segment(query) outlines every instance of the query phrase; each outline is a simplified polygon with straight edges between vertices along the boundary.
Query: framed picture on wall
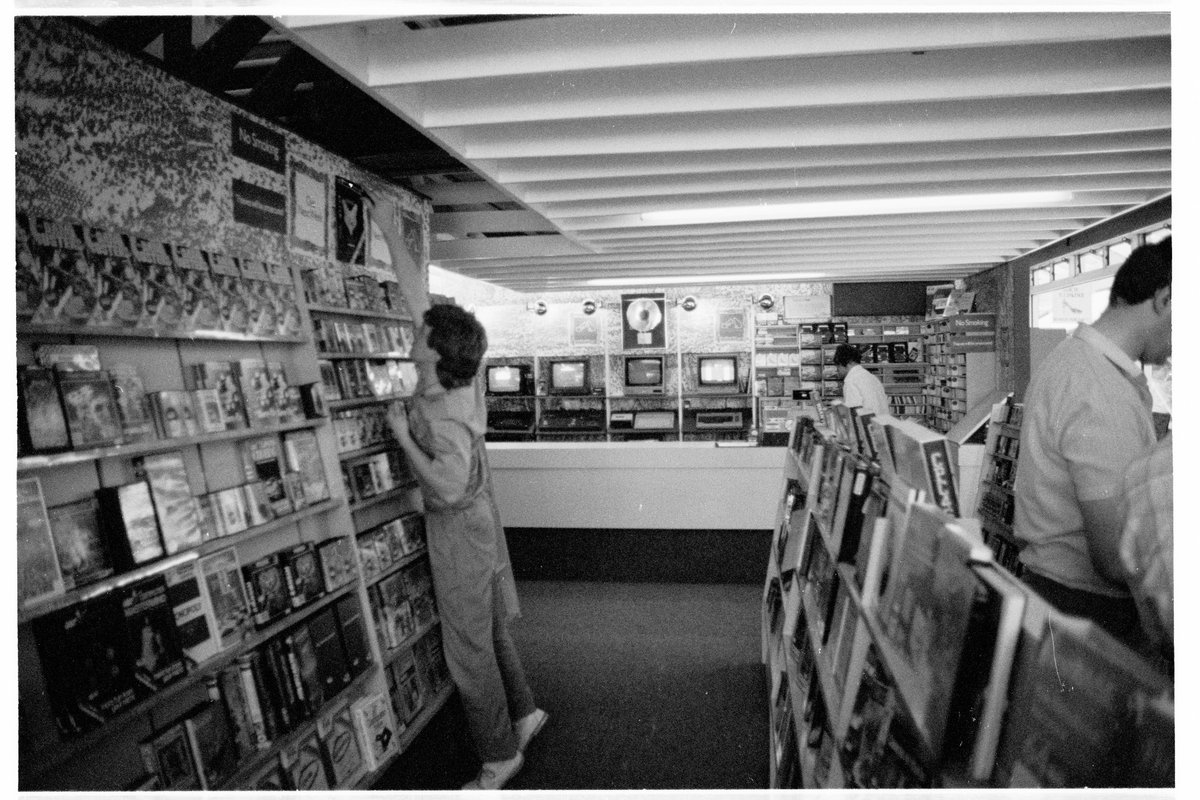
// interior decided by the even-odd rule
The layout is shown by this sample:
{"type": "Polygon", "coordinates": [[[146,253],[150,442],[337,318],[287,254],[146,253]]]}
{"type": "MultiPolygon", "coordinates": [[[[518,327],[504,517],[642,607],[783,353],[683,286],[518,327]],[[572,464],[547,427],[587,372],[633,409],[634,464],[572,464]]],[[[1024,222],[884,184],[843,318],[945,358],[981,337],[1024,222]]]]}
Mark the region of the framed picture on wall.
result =
{"type": "Polygon", "coordinates": [[[662,349],[666,347],[665,323],[665,295],[660,293],[622,295],[621,301],[622,319],[622,341],[623,349],[662,349]]]}
{"type": "Polygon", "coordinates": [[[291,213],[291,243],[294,248],[325,255],[327,247],[327,176],[298,161],[293,159],[290,163],[291,213]]]}
{"type": "Polygon", "coordinates": [[[569,340],[572,347],[580,345],[598,345],[601,341],[602,324],[601,318],[596,315],[572,314],[569,318],[569,340]]]}
{"type": "Polygon", "coordinates": [[[365,261],[366,238],[365,227],[365,210],[361,193],[355,189],[352,183],[339,176],[335,180],[334,212],[336,251],[336,259],[342,263],[364,265],[365,261]]]}
{"type": "Polygon", "coordinates": [[[744,309],[718,311],[716,318],[716,328],[715,337],[717,342],[744,342],[747,336],[746,331],[746,315],[744,309]]]}

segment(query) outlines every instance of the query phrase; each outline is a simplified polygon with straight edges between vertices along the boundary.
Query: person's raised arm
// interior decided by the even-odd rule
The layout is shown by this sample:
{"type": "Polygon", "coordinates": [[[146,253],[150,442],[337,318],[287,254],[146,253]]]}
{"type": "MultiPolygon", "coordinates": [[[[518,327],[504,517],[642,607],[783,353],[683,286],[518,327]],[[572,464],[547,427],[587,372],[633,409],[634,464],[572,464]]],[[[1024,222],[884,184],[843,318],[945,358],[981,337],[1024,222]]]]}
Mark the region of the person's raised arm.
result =
{"type": "Polygon", "coordinates": [[[396,276],[408,310],[416,327],[422,326],[425,312],[430,306],[429,294],[422,273],[421,267],[414,261],[403,241],[396,222],[397,212],[395,204],[385,196],[376,200],[370,199],[366,200],[371,212],[371,218],[382,234],[389,250],[393,270],[396,276]]]}

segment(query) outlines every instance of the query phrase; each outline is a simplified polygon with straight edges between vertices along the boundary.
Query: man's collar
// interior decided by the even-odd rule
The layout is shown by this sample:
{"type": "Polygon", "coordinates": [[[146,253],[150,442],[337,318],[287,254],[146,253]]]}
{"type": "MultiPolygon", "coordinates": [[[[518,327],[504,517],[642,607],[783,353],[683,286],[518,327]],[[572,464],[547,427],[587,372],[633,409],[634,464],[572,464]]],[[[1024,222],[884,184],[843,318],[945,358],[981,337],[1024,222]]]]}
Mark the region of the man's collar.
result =
{"type": "Polygon", "coordinates": [[[1143,375],[1141,368],[1119,347],[1110,339],[1092,326],[1082,322],[1076,329],[1073,335],[1091,346],[1107,358],[1117,367],[1132,378],[1137,378],[1143,375]]]}

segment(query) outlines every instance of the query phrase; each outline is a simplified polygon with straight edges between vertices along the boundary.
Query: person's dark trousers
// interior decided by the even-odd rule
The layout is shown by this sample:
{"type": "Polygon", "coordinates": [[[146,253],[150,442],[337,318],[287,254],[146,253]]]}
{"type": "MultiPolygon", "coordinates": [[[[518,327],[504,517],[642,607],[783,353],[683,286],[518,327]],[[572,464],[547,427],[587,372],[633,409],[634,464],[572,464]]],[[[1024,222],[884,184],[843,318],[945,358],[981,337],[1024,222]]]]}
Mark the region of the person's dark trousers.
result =
{"type": "Polygon", "coordinates": [[[1132,598],[1118,598],[1072,588],[1031,571],[1026,567],[1022,576],[1023,582],[1054,607],[1063,613],[1088,618],[1130,647],[1143,653],[1146,648],[1145,638],[1140,625],[1135,602],[1132,598]]]}

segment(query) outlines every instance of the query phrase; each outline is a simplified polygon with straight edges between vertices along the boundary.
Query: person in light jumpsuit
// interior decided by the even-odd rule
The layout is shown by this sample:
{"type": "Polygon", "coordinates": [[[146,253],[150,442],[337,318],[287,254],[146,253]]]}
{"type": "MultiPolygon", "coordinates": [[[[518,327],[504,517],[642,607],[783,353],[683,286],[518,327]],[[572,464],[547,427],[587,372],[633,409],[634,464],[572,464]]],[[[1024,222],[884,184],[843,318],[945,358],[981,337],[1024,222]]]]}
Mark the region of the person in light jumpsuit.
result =
{"type": "Polygon", "coordinates": [[[447,664],[462,700],[473,746],[482,763],[479,775],[463,789],[500,789],[523,766],[525,747],[549,717],[537,707],[507,625],[520,611],[505,536],[494,499],[484,443],[486,410],[480,374],[487,343],[485,331],[472,314],[455,305],[432,305],[419,268],[401,239],[394,205],[388,199],[368,200],[373,220],[385,239],[408,310],[417,328],[411,356],[420,377],[409,409],[399,400],[389,406],[388,421],[423,494],[429,554],[447,664]]]}

